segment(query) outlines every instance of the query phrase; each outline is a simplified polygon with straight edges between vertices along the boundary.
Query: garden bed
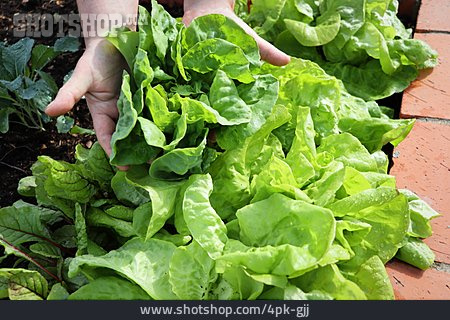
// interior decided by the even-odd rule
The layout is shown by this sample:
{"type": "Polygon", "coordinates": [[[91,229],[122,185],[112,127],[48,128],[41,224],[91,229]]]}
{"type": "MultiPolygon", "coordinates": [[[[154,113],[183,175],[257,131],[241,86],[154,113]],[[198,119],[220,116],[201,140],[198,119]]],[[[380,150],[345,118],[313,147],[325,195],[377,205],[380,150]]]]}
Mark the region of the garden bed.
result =
{"type": "MultiPolygon", "coordinates": [[[[67,134],[58,134],[52,126],[47,127],[46,131],[38,133],[23,128],[17,125],[13,125],[9,133],[0,137],[0,174],[4,177],[0,183],[0,207],[10,205],[21,197],[15,192],[19,179],[30,174],[30,167],[38,155],[48,155],[54,158],[73,162],[75,144],[81,143],[89,147],[95,141],[91,135],[83,137],[67,134]]],[[[405,146],[397,149],[386,147],[384,151],[394,157],[395,164],[393,172],[399,179],[399,187],[408,187],[417,193],[439,210],[447,211],[445,195],[438,199],[434,195],[431,189],[418,189],[414,187],[422,184],[419,177],[406,174],[412,170],[418,171],[422,170],[422,165],[434,168],[430,163],[436,164],[436,168],[444,167],[444,180],[430,180],[435,185],[441,185],[448,175],[448,169],[445,156],[433,157],[433,151],[442,154],[445,149],[445,134],[443,134],[437,149],[432,149],[431,153],[410,151],[411,145],[417,149],[430,143],[437,137],[439,131],[448,130],[447,118],[430,118],[425,114],[406,113],[405,103],[410,103],[410,99],[402,99],[403,94],[398,94],[380,102],[396,110],[395,115],[410,118],[426,118],[412,134],[405,146]],[[425,123],[439,121],[444,128],[433,128],[425,123]],[[419,165],[414,166],[409,164],[412,156],[419,160],[419,165]],[[428,135],[424,134],[428,129],[435,133],[428,135]]],[[[445,293],[449,291],[448,278],[448,255],[445,251],[448,243],[445,236],[446,228],[441,225],[449,226],[448,217],[444,215],[444,219],[437,219],[434,224],[437,231],[435,236],[427,241],[438,256],[434,269],[425,272],[414,269],[412,271],[397,262],[390,263],[391,273],[391,280],[396,290],[397,298],[411,299],[418,298],[445,298],[445,293]],[[411,278],[419,279],[419,285],[411,289],[412,284],[405,283],[411,278]],[[424,294],[418,294],[417,288],[422,287],[429,292],[428,296],[424,294]],[[436,235],[439,241],[435,241],[436,235]]],[[[74,2],[64,1],[9,1],[7,9],[3,10],[4,3],[2,3],[2,13],[11,16],[13,12],[31,12],[51,10],[51,12],[66,13],[75,11],[74,2]],[[66,7],[65,2],[70,3],[66,7]]],[[[47,69],[55,77],[59,87],[62,83],[64,75],[74,67],[79,54],[66,54],[53,62],[47,69]]],[[[402,10],[400,15],[407,26],[411,27],[415,26],[419,1],[402,1],[402,10]]],[[[91,121],[84,100],[76,106],[72,115],[75,119],[77,124],[86,128],[91,128],[91,121]]],[[[11,26],[6,18],[2,23],[1,37],[11,42],[16,42],[11,36],[11,26]]],[[[41,43],[51,44],[55,39],[39,39],[41,43]]],[[[426,79],[420,79],[419,84],[426,79]]],[[[411,96],[414,94],[408,91],[411,96]]]]}

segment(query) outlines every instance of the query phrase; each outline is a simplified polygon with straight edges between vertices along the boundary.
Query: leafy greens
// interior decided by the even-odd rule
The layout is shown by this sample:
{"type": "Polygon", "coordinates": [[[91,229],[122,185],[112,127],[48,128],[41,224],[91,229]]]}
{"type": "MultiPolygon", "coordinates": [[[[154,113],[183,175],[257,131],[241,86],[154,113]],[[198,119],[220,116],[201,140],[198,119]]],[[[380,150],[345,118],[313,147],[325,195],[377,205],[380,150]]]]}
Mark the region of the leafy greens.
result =
{"type": "Polygon", "coordinates": [[[349,93],[369,101],[381,99],[406,89],[417,76],[420,69],[435,67],[437,63],[437,53],[425,43],[419,40],[411,39],[411,29],[406,29],[397,16],[398,0],[323,0],[319,1],[309,0],[253,0],[249,13],[243,4],[236,6],[237,13],[263,37],[290,55],[316,61],[324,70],[342,80],[349,93]]]}
{"type": "MultiPolygon", "coordinates": [[[[154,2],[151,13],[140,7],[141,20],[138,32],[122,31],[112,41],[128,61],[130,73],[125,73],[118,105],[120,116],[112,141],[113,154],[110,161],[97,142],[90,150],[77,146],[75,163],[68,163],[41,156],[33,166],[33,175],[20,181],[19,191],[22,195],[36,198],[37,206],[20,201],[0,211],[0,243],[5,249],[5,255],[16,255],[20,269],[0,268],[0,298],[21,299],[275,299],[393,299],[393,292],[384,264],[395,256],[420,268],[428,268],[433,261],[432,253],[421,240],[431,234],[430,220],[439,215],[410,191],[396,189],[394,177],[388,175],[388,157],[380,150],[387,142],[397,146],[412,128],[414,120],[394,120],[389,117],[389,109],[350,95],[341,80],[327,74],[317,63],[295,58],[284,68],[260,63],[256,42],[232,21],[220,15],[210,15],[199,18],[186,28],[154,2]],[[127,172],[116,171],[115,165],[132,165],[127,172]]],[[[347,19],[331,15],[316,28],[315,45],[332,36],[332,26],[347,19]]],[[[307,1],[311,6],[297,5],[297,12],[283,6],[276,7],[280,12],[291,11],[311,22],[319,12],[313,1],[307,1]]],[[[262,28],[268,31],[279,21],[272,16],[262,28]]],[[[315,34],[304,25],[304,33],[315,34]]]]}

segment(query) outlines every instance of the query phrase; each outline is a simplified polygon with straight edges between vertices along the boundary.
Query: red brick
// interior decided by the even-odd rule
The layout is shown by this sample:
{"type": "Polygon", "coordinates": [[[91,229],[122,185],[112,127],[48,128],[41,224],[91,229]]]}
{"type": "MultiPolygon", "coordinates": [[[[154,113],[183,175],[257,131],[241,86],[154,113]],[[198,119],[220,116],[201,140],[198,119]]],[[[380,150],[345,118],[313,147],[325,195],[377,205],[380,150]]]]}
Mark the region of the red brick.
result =
{"type": "Polygon", "coordinates": [[[422,3],[419,12],[417,25],[416,30],[417,32],[426,31],[446,31],[450,32],[450,22],[449,18],[450,10],[450,1],[446,0],[422,0],[422,3]]]}
{"type": "Polygon", "coordinates": [[[430,33],[428,34],[416,34],[415,38],[425,41],[439,53],[439,63],[437,67],[433,69],[422,70],[419,77],[404,93],[401,111],[402,117],[433,117],[437,118],[450,119],[450,90],[449,86],[450,68],[450,34],[442,34],[430,33]]]}
{"type": "Polygon", "coordinates": [[[387,264],[387,271],[394,289],[396,299],[403,300],[446,300],[450,299],[450,274],[444,271],[439,271],[434,269],[430,269],[423,271],[399,261],[394,260],[387,264]]]}
{"type": "Polygon", "coordinates": [[[406,188],[416,193],[431,206],[442,215],[432,221],[433,231],[433,235],[425,241],[435,253],[437,261],[446,263],[450,263],[450,239],[449,241],[450,216],[450,125],[427,122],[422,122],[418,120],[410,134],[394,151],[397,156],[394,160],[394,165],[391,171],[392,175],[396,176],[398,188],[406,188]]]}

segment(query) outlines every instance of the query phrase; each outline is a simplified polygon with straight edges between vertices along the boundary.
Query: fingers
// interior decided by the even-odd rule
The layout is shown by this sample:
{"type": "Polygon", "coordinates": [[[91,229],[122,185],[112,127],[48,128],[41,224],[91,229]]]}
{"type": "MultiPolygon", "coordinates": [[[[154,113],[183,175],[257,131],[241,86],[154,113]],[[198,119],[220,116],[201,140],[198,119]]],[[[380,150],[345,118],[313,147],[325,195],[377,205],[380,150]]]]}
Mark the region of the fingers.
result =
{"type": "Polygon", "coordinates": [[[254,38],[259,48],[261,57],[265,61],[276,66],[282,66],[288,64],[290,61],[290,57],[286,54],[277,48],[261,37],[248,25],[238,17],[234,13],[230,8],[226,9],[214,8],[214,10],[202,9],[198,11],[185,11],[185,14],[183,18],[183,22],[185,25],[189,25],[193,19],[200,15],[211,13],[216,13],[223,14],[234,20],[238,25],[242,27],[245,31],[247,33],[254,38]]]}
{"type": "Polygon", "coordinates": [[[273,65],[278,66],[284,66],[290,62],[290,57],[282,51],[277,48],[264,39],[259,36],[255,31],[242,21],[238,22],[245,31],[255,39],[258,45],[260,52],[262,60],[263,60],[273,65]]]}
{"type": "Polygon", "coordinates": [[[98,141],[109,157],[112,151],[110,144],[112,135],[115,130],[117,115],[116,101],[111,101],[105,102],[99,101],[94,97],[88,95],[87,99],[90,112],[92,117],[94,129],[95,130],[98,141]]]}
{"type": "MultiPolygon", "coordinates": [[[[116,105],[118,100],[116,99],[105,101],[98,100],[95,96],[89,94],[86,96],[89,108],[92,117],[94,129],[99,143],[110,158],[112,152],[111,145],[111,139],[116,127],[116,121],[118,117],[118,111],[116,105]]],[[[117,166],[118,170],[124,171],[128,170],[128,167],[122,166],[117,166]]]]}
{"type": "Polygon", "coordinates": [[[92,83],[92,79],[91,72],[88,65],[82,57],[76,67],[73,74],[69,80],[59,91],[57,95],[53,101],[49,104],[45,111],[47,115],[52,116],[56,116],[64,114],[71,110],[76,103],[85,95],[92,83]]]}
{"type": "Polygon", "coordinates": [[[278,66],[282,66],[287,65],[290,61],[290,57],[286,54],[271,44],[269,42],[258,36],[256,36],[255,39],[259,47],[262,60],[263,60],[273,65],[278,66]]]}

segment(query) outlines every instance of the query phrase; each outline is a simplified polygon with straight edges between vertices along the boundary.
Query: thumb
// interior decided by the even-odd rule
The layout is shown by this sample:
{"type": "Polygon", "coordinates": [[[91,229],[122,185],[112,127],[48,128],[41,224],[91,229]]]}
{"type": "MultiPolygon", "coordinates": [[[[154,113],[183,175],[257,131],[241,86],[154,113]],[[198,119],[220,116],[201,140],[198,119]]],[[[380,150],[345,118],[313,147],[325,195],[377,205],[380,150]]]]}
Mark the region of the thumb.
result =
{"type": "Polygon", "coordinates": [[[259,48],[261,57],[265,61],[276,66],[282,66],[288,64],[290,61],[290,57],[285,53],[277,48],[261,37],[250,27],[243,21],[236,16],[234,14],[232,17],[238,25],[240,25],[248,34],[254,38],[259,48]]]}
{"type": "Polygon", "coordinates": [[[290,57],[285,53],[277,48],[267,41],[261,37],[252,29],[245,24],[244,30],[253,37],[256,41],[259,48],[262,60],[263,60],[273,65],[278,66],[284,66],[290,62],[290,57]]]}
{"type": "Polygon", "coordinates": [[[264,39],[257,35],[258,36],[255,36],[256,41],[259,47],[262,60],[263,60],[273,65],[278,66],[283,66],[289,63],[290,61],[290,57],[285,53],[274,46],[264,39]]]}
{"type": "Polygon", "coordinates": [[[57,95],[53,101],[46,107],[45,113],[50,116],[56,116],[64,114],[71,110],[76,103],[84,96],[89,89],[92,83],[91,71],[88,65],[84,61],[82,57],[76,67],[71,77],[63,87],[59,91],[57,95]]]}

